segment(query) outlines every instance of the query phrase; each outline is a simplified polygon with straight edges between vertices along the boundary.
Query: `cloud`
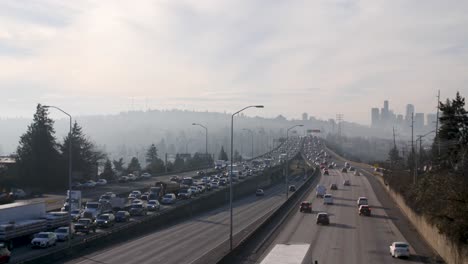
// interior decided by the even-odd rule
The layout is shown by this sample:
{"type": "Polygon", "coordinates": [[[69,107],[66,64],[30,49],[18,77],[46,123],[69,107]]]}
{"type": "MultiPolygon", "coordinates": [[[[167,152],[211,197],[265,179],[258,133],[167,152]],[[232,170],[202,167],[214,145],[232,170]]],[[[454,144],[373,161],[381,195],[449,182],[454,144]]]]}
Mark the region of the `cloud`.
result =
{"type": "Polygon", "coordinates": [[[468,95],[468,32],[467,3],[460,1],[389,1],[220,1],[210,0],[164,1],[95,1],[33,1],[31,5],[15,1],[1,1],[0,6],[0,87],[20,87],[26,79],[33,89],[44,91],[34,98],[56,102],[68,102],[72,112],[89,114],[93,111],[105,113],[127,110],[137,98],[152,98],[148,104],[154,108],[166,108],[179,107],[188,109],[234,111],[246,103],[265,104],[264,115],[274,116],[280,113],[292,117],[304,112],[323,117],[334,117],[337,112],[346,113],[346,119],[369,124],[369,108],[382,104],[383,99],[389,99],[396,112],[404,112],[404,104],[412,102],[423,112],[434,111],[436,89],[441,89],[444,96],[453,96],[457,89],[468,95]]]}

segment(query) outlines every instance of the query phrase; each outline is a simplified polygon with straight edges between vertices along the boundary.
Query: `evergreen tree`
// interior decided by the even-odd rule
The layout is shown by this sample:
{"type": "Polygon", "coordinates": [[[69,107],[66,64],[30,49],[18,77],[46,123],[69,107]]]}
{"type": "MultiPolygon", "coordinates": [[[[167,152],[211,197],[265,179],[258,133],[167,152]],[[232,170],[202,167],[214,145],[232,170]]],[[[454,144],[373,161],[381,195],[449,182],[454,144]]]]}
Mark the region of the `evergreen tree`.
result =
{"type": "Polygon", "coordinates": [[[234,153],[234,161],[236,162],[240,162],[244,159],[243,158],[237,150],[235,150],[234,153]]]}
{"type": "Polygon", "coordinates": [[[107,159],[104,166],[104,170],[103,173],[101,173],[100,177],[105,179],[109,181],[115,180],[116,176],[114,171],[112,168],[112,162],[108,159],[107,159]]]}
{"type": "Polygon", "coordinates": [[[174,170],[182,170],[185,166],[185,162],[183,158],[178,154],[176,154],[175,160],[173,166],[174,164],[174,170]]]}
{"type": "MultiPolygon", "coordinates": [[[[73,174],[78,176],[78,178],[87,179],[94,179],[97,175],[97,169],[101,161],[105,159],[106,155],[97,149],[95,145],[91,141],[87,139],[85,135],[82,131],[82,127],[75,122],[73,125],[71,133],[72,161],[72,166],[73,174]]],[[[69,156],[69,147],[70,135],[67,135],[64,140],[63,144],[60,146],[62,154],[62,158],[66,164],[68,164],[69,156]]]]}
{"type": "Polygon", "coordinates": [[[54,121],[48,117],[48,109],[38,103],[33,121],[28,127],[27,132],[20,137],[19,145],[17,149],[17,166],[20,183],[26,186],[37,188],[41,191],[61,188],[65,188],[67,182],[66,171],[66,165],[60,161],[60,155],[58,149],[58,144],[56,143],[55,132],[53,127],[54,121]]]}
{"type": "Polygon", "coordinates": [[[147,151],[146,156],[146,161],[149,165],[150,164],[154,162],[158,159],[158,151],[155,145],[156,144],[152,144],[147,151]]]}
{"type": "Polygon", "coordinates": [[[219,154],[218,159],[221,160],[227,161],[228,159],[228,157],[225,151],[224,152],[224,148],[222,145],[222,147],[219,154]]]}
{"type": "Polygon", "coordinates": [[[441,159],[445,166],[456,167],[466,152],[466,148],[468,144],[468,114],[465,108],[465,99],[457,92],[455,99],[451,100],[447,99],[446,103],[440,102],[439,108],[441,112],[440,123],[441,124],[438,135],[438,140],[436,137],[435,142],[440,139],[441,151],[441,159]]]}
{"type": "Polygon", "coordinates": [[[139,171],[141,170],[141,166],[139,161],[136,157],[132,157],[132,158],[128,166],[127,170],[129,173],[133,173],[135,171],[139,171]]]}
{"type": "Polygon", "coordinates": [[[116,171],[120,173],[123,173],[126,169],[124,168],[124,164],[125,164],[123,160],[123,158],[118,159],[120,160],[113,160],[112,162],[116,171]]]}

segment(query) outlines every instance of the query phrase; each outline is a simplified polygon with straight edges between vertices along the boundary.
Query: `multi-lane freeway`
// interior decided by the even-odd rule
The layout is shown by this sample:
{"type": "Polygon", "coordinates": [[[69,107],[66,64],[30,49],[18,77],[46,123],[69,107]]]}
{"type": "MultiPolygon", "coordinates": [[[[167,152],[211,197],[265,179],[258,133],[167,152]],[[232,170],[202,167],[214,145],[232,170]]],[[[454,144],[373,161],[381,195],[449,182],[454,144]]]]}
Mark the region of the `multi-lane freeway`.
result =
{"type": "MultiPolygon", "coordinates": [[[[389,253],[389,245],[395,241],[408,241],[396,225],[400,224],[399,219],[389,217],[386,211],[399,209],[383,207],[366,177],[362,176],[356,176],[352,173],[343,173],[337,169],[330,169],[330,176],[322,175],[319,182],[328,188],[327,192],[334,196],[334,205],[323,205],[323,199],[315,197],[315,190],[311,191],[305,200],[312,201],[312,213],[302,213],[297,210],[281,228],[281,230],[274,240],[266,250],[260,260],[277,244],[299,244],[303,243],[310,244],[310,247],[307,258],[318,263],[397,263],[401,260],[392,259],[389,253]],[[368,198],[372,213],[371,217],[358,215],[356,201],[361,195],[368,198]],[[318,212],[327,212],[330,216],[330,225],[316,225],[316,217],[318,212]],[[338,190],[330,190],[329,186],[333,183],[339,184],[338,190]],[[352,186],[343,186],[343,180],[350,180],[352,186]]],[[[431,249],[426,244],[425,248],[418,247],[420,252],[411,247],[411,258],[404,263],[417,263],[429,261],[433,254],[431,249]]]]}
{"type": "MultiPolygon", "coordinates": [[[[69,263],[149,263],[203,263],[202,258],[209,257],[210,251],[222,244],[227,242],[229,231],[229,211],[227,205],[217,209],[161,230],[136,239],[133,239],[123,244],[109,247],[96,252],[81,256],[68,262],[69,263]]],[[[257,197],[253,194],[243,199],[234,202],[234,234],[237,234],[259,219],[267,215],[282,204],[285,199],[284,191],[286,186],[280,184],[265,191],[265,196],[261,197],[257,197]]],[[[297,177],[291,182],[298,185],[302,183],[302,177],[297,177]]]]}

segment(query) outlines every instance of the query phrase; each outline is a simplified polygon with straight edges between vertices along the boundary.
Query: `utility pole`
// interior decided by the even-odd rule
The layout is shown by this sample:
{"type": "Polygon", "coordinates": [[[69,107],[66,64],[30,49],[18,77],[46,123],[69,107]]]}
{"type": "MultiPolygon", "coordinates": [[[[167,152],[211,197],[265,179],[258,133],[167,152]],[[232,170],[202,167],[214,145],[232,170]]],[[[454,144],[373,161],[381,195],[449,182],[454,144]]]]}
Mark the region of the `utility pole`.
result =
{"type": "Polygon", "coordinates": [[[167,166],[168,162],[167,164],[168,153],[166,151],[165,156],[165,173],[169,172],[168,171],[168,164],[167,166]]]}
{"type": "Polygon", "coordinates": [[[394,126],[393,128],[393,134],[394,148],[394,149],[398,148],[396,146],[395,131],[394,126]]]}
{"type": "Polygon", "coordinates": [[[341,124],[343,120],[343,116],[345,115],[341,114],[336,114],[336,118],[338,125],[338,134],[340,139],[341,137],[342,129],[341,124]]]}
{"type": "Polygon", "coordinates": [[[413,184],[417,183],[416,182],[416,160],[415,156],[414,141],[414,113],[412,113],[411,118],[411,136],[412,158],[413,174],[413,184]]]}
{"type": "Polygon", "coordinates": [[[440,161],[440,155],[441,151],[440,146],[440,140],[438,132],[439,120],[439,114],[440,96],[440,90],[438,90],[437,103],[437,107],[436,124],[436,135],[435,135],[437,140],[438,150],[438,161],[440,161]]]}

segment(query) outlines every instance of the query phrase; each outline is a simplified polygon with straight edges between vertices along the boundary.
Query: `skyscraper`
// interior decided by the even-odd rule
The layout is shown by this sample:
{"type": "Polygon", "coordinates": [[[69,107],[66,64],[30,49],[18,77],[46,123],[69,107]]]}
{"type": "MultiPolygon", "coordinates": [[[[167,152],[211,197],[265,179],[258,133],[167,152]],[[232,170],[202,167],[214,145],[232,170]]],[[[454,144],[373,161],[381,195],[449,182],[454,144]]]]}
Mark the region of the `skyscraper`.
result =
{"type": "Polygon", "coordinates": [[[379,109],[377,108],[372,108],[371,111],[371,126],[373,127],[377,127],[379,124],[380,118],[379,109]]]}
{"type": "Polygon", "coordinates": [[[424,127],[424,113],[415,113],[414,118],[414,129],[417,131],[422,131],[424,127]]]}
{"type": "Polygon", "coordinates": [[[432,130],[436,128],[436,123],[437,115],[433,113],[428,113],[430,114],[426,114],[426,121],[427,119],[426,127],[429,129],[427,130],[432,130]]]}
{"type": "Polygon", "coordinates": [[[303,113],[302,115],[302,119],[303,121],[307,121],[308,119],[308,114],[307,113],[303,113]]]}
{"type": "Polygon", "coordinates": [[[405,119],[407,122],[411,122],[411,117],[415,110],[414,105],[410,104],[407,104],[406,108],[406,112],[405,119]]]}

